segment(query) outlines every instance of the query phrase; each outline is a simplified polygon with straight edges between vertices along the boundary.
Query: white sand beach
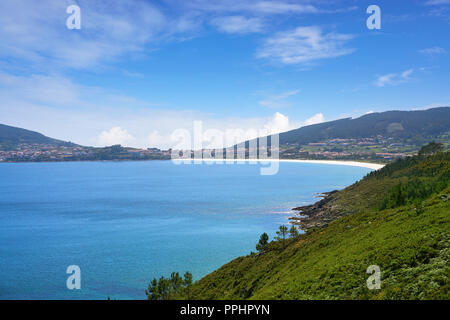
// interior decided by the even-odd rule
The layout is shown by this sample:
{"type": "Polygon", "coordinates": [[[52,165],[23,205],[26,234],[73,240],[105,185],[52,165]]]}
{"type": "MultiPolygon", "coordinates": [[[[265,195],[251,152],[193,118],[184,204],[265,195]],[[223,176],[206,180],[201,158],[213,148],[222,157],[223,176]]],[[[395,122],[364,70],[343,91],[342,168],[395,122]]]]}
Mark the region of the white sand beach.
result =
{"type": "Polygon", "coordinates": [[[188,161],[211,162],[263,162],[261,163],[268,162],[281,162],[304,163],[309,163],[324,164],[339,165],[352,166],[368,168],[376,170],[380,169],[386,165],[382,164],[363,162],[355,161],[333,160],[307,160],[285,159],[213,159],[215,158],[207,159],[199,159],[195,159],[185,160],[181,159],[173,161],[188,161]]]}

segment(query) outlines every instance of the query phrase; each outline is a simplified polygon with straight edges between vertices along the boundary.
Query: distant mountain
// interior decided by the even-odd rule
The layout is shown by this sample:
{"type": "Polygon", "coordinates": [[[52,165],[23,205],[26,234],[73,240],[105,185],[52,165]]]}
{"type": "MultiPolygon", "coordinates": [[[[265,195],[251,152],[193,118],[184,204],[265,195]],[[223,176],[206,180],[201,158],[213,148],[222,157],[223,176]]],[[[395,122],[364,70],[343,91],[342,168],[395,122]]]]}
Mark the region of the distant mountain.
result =
{"type": "Polygon", "coordinates": [[[43,144],[55,146],[64,146],[62,145],[70,146],[74,146],[75,144],[51,138],[48,137],[37,132],[11,126],[0,124],[0,147],[4,149],[15,148],[19,144],[25,143],[32,144],[43,144]]]}
{"type": "Polygon", "coordinates": [[[146,150],[127,147],[123,147],[120,145],[115,145],[104,147],[90,147],[50,138],[37,132],[0,124],[0,162],[46,162],[69,161],[95,161],[112,160],[116,161],[121,160],[166,160],[170,159],[171,151],[152,148],[146,150]]]}
{"type": "Polygon", "coordinates": [[[344,139],[372,137],[378,135],[403,139],[418,137],[438,136],[450,130],[450,107],[440,107],[426,110],[414,111],[392,111],[368,114],[355,119],[349,118],[307,126],[286,132],[280,134],[280,144],[294,144],[303,145],[330,139],[340,138],[344,139]]]}
{"type": "MultiPolygon", "coordinates": [[[[287,159],[336,159],[340,160],[389,161],[397,157],[402,157],[415,154],[424,145],[432,141],[442,143],[446,149],[450,149],[450,107],[440,107],[426,110],[414,111],[392,111],[368,114],[355,119],[349,118],[332,121],[303,127],[279,134],[280,158],[287,159]],[[332,139],[347,139],[338,141],[332,139]]],[[[83,147],[83,151],[75,144],[47,137],[37,132],[0,124],[0,151],[11,153],[0,155],[3,161],[41,161],[96,160],[154,159],[166,159],[170,157],[170,152],[156,152],[146,151],[138,155],[133,148],[121,148],[121,152],[117,152],[116,148],[111,149],[105,148],[83,147]],[[65,150],[53,155],[48,155],[45,145],[59,147],[73,147],[69,156],[69,151],[65,150]],[[26,153],[15,154],[10,152],[18,149],[19,144],[34,144],[34,147],[27,146],[19,148],[26,153]]],[[[249,141],[245,141],[245,147],[249,147],[249,141]]],[[[246,156],[249,154],[247,149],[246,156]]]]}

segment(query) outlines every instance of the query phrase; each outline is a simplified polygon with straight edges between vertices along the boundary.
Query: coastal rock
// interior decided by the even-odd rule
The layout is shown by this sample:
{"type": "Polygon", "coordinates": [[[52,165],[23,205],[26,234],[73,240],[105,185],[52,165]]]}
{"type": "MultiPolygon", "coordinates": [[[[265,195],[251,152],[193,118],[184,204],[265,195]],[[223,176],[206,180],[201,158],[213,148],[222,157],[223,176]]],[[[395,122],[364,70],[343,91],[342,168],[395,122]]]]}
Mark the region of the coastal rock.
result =
{"type": "Polygon", "coordinates": [[[339,206],[337,206],[334,202],[336,190],[333,191],[322,193],[317,196],[322,197],[321,200],[311,205],[304,206],[293,208],[294,211],[298,211],[298,216],[290,217],[291,223],[295,225],[299,225],[302,230],[307,231],[310,229],[324,227],[341,216],[346,215],[346,213],[340,210],[339,206]]]}

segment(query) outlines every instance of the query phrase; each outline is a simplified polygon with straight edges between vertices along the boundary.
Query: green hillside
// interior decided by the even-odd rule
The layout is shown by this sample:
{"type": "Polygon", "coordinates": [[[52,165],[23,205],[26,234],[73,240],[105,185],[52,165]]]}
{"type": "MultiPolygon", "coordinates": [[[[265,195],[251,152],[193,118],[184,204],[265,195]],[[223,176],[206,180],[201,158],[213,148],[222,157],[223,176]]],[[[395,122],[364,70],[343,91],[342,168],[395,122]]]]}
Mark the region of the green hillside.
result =
{"type": "Polygon", "coordinates": [[[371,113],[355,119],[349,118],[307,126],[280,134],[280,144],[304,144],[338,138],[361,138],[379,135],[402,138],[435,137],[450,130],[450,107],[441,107],[426,110],[412,111],[392,111],[377,113],[371,113]]]}
{"type": "MultiPolygon", "coordinates": [[[[385,163],[402,157],[415,155],[424,144],[435,141],[443,144],[445,148],[450,149],[450,107],[440,107],[426,110],[408,111],[391,111],[368,114],[355,119],[349,118],[332,121],[306,126],[279,134],[279,158],[286,159],[339,160],[352,160],[368,162],[385,163]]],[[[250,156],[251,145],[258,145],[260,138],[248,141],[233,146],[234,150],[245,148],[246,157],[250,156]]],[[[271,137],[267,137],[267,146],[272,145],[271,137]]]]}
{"type": "MultiPolygon", "coordinates": [[[[307,233],[288,240],[284,249],[281,241],[271,241],[260,253],[252,253],[234,260],[189,286],[189,297],[195,299],[450,299],[450,152],[441,152],[430,156],[418,156],[397,161],[369,174],[360,181],[345,189],[332,194],[324,206],[318,206],[317,219],[330,219],[320,227],[310,227],[307,233]],[[367,288],[366,281],[369,276],[366,271],[371,264],[381,268],[381,290],[371,290],[367,288]]],[[[165,297],[172,298],[186,298],[185,288],[181,294],[165,297]]]]}
{"type": "Polygon", "coordinates": [[[18,144],[41,144],[58,146],[65,145],[75,145],[70,143],[48,137],[36,132],[24,129],[1,124],[0,125],[0,150],[4,150],[15,149],[18,144]]]}

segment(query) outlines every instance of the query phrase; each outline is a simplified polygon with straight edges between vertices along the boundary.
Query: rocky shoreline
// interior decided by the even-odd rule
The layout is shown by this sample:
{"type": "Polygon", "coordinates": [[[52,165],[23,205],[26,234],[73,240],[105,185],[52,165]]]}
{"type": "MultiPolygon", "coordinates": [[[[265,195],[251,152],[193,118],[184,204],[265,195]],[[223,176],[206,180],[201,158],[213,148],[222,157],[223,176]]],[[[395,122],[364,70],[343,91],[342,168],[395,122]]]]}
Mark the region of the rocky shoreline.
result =
{"type": "Polygon", "coordinates": [[[318,194],[322,199],[318,201],[311,205],[297,207],[292,209],[293,210],[298,212],[297,215],[289,218],[291,224],[299,226],[302,230],[306,232],[311,229],[325,227],[331,222],[343,215],[343,211],[335,202],[337,190],[331,191],[318,194]]]}

